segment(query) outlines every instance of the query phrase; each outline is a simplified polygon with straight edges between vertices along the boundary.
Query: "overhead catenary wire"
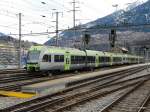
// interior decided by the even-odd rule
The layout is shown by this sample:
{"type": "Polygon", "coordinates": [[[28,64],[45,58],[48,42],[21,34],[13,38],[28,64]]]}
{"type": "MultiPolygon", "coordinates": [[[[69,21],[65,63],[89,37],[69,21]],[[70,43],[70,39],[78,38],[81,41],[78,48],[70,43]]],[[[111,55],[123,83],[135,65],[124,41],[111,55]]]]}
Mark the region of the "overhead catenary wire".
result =
{"type": "MultiPolygon", "coordinates": [[[[17,18],[16,13],[17,15],[18,10],[23,11],[24,11],[24,9],[28,9],[29,7],[33,6],[34,11],[32,11],[26,10],[23,14],[24,16],[22,17],[23,23],[21,24],[25,25],[26,28],[28,25],[32,25],[33,22],[33,26],[34,25],[38,24],[44,27],[46,28],[44,29],[50,29],[48,28],[52,23],[50,22],[51,20],[50,16],[47,16],[48,15],[50,14],[49,10],[44,11],[46,9],[48,8],[46,8],[44,9],[44,7],[44,6],[42,6],[42,4],[39,6],[39,5],[41,1],[37,2],[39,3],[32,2],[34,1],[25,0],[20,2],[25,3],[27,1],[26,5],[22,5],[23,8],[23,10],[21,8],[14,7],[15,5],[10,3],[15,3],[14,1],[10,2],[8,2],[10,9],[14,9],[16,8],[17,10],[17,11],[11,10],[12,11],[8,10],[8,11],[6,10],[5,12],[1,12],[1,11],[0,9],[0,14],[15,18],[17,21],[17,18]],[[40,8],[38,7],[42,7],[43,9],[41,12],[43,12],[46,17],[47,18],[42,18],[42,17],[40,18],[41,13],[39,13],[36,9],[40,8]],[[31,21],[31,24],[27,23],[30,21],[31,21]]],[[[61,8],[63,8],[67,10],[71,8],[70,7],[66,7],[66,5],[62,3],[55,0],[50,0],[52,1],[44,0],[42,1],[48,1],[48,4],[47,2],[47,7],[51,5],[50,1],[51,2],[53,2],[52,4],[62,6],[61,8]]],[[[86,3],[84,4],[82,4],[87,6],[87,8],[91,9],[96,12],[97,12],[97,9],[94,7],[89,7],[90,5],[86,3]]],[[[5,0],[1,0],[0,3],[4,4],[2,5],[7,8],[7,6],[8,6],[6,2],[4,2],[5,0]]],[[[63,23],[63,29],[58,32],[64,31],[62,30],[64,29],[65,31],[65,24],[67,28],[69,25],[63,23]]],[[[8,28],[12,29],[13,28],[7,25],[6,28],[8,28]]],[[[20,4],[22,3],[17,3],[16,1],[16,4],[20,4]]],[[[67,19],[69,20],[70,19],[66,18],[67,19]]],[[[17,27],[16,30],[18,30],[17,27]]],[[[23,34],[27,34],[27,33],[25,33],[23,34]]],[[[40,34],[43,35],[43,33],[40,34]]],[[[28,33],[28,35],[29,34],[31,33],[28,33]]],[[[25,29],[24,27],[23,29],[25,29]]],[[[83,30],[82,28],[81,30],[83,30]]],[[[88,30],[90,30],[89,28],[88,30]]],[[[8,1],[10,0],[7,0],[8,1]]],[[[4,26],[5,28],[5,25],[4,26]]],[[[44,34],[45,36],[45,33],[44,34]]]]}
{"type": "MultiPolygon", "coordinates": [[[[1,9],[0,14],[2,15],[10,17],[14,19],[16,19],[16,22],[17,22],[17,14],[12,12],[7,11],[3,11],[3,13],[1,9]]],[[[47,27],[48,30],[50,28],[48,27],[52,25],[49,25],[48,24],[41,21],[37,21],[33,20],[31,21],[30,22],[30,24],[35,25],[39,24],[40,25],[46,27],[47,27]]],[[[23,26],[28,24],[29,25],[29,22],[26,22],[29,21],[29,20],[24,19],[24,15],[23,14],[22,20],[24,20],[23,22],[25,22],[21,25],[23,26]]],[[[1,27],[4,27],[10,29],[13,29],[13,28],[11,27],[13,27],[13,23],[12,26],[10,26],[5,24],[6,25],[1,25],[1,27]]],[[[15,23],[14,22],[14,26],[17,26],[18,23],[15,23]]],[[[14,27],[14,29],[16,29],[17,31],[18,29],[14,27]]],[[[24,29],[23,31],[25,31],[24,29]]],[[[29,17],[28,16],[28,18],[29,18],[29,17]]],[[[50,23],[49,22],[49,24],[50,24],[50,23]]]]}
{"type": "MultiPolygon", "coordinates": [[[[37,7],[37,10],[39,10],[39,5],[40,3],[41,5],[43,1],[44,2],[46,6],[47,4],[47,7],[54,6],[53,8],[56,8],[56,4],[59,5],[60,9],[63,9],[68,10],[70,9],[63,4],[59,2],[61,1],[58,2],[54,0],[49,1],[47,0],[39,1],[38,5],[37,6],[34,2],[33,4],[33,1],[26,0],[22,1],[24,2],[31,6],[37,7]]],[[[41,11],[45,11],[43,10],[41,10],[40,8],[41,11]]],[[[47,10],[46,9],[46,11],[47,11],[47,10]]]]}
{"type": "MultiPolygon", "coordinates": [[[[129,25],[131,29],[135,29],[133,28],[137,29],[137,28],[142,26],[146,28],[146,27],[149,28],[150,27],[150,23],[148,24],[137,24],[123,25],[119,25],[121,26],[117,25],[118,26],[115,25],[100,26],[91,28],[82,28],[84,27],[80,28],[76,28],[76,31],[81,31],[81,30],[83,31],[88,30],[86,31],[94,30],[98,30],[96,29],[102,30],[106,30],[114,28],[118,30],[120,29],[124,29],[129,27],[129,25]]],[[[44,35],[57,33],[55,31],[53,32],[44,32],[32,33],[28,33],[22,34],[23,36],[34,35],[44,35]]],[[[73,29],[62,29],[57,31],[61,32],[64,31],[69,31],[73,32],[75,30],[73,29]]],[[[19,35],[17,34],[9,34],[12,35],[19,35]]],[[[132,31],[131,35],[133,33],[132,31]]]]}
{"type": "MultiPolygon", "coordinates": [[[[24,14],[23,12],[24,16],[23,15],[22,20],[27,21],[33,21],[33,25],[34,23],[39,24],[40,24],[40,25],[48,27],[47,24],[48,23],[40,22],[42,21],[38,22],[35,22],[35,19],[39,17],[35,15],[37,14],[33,11],[31,12],[32,14],[27,15],[29,16],[25,15],[29,12],[26,11],[24,14]]],[[[6,4],[9,4],[9,6],[11,9],[16,9],[21,11],[25,11],[23,10],[21,9],[23,8],[20,8],[14,7],[14,4],[11,4],[15,2],[11,1],[13,2],[9,2],[7,3],[2,0],[1,2],[0,0],[0,3],[4,4],[1,6],[3,6],[7,7],[8,5],[6,4]]],[[[16,19],[17,18],[16,14],[18,13],[16,12],[15,12],[12,10],[12,12],[6,10],[2,12],[1,13],[1,14],[7,16],[12,17],[16,19]]],[[[26,2],[27,1],[28,2],[27,5],[23,5],[24,8],[22,9],[28,9],[29,7],[27,6],[31,4],[29,4],[30,2],[33,6],[38,8],[39,7],[36,3],[34,6],[34,3],[30,1],[26,0],[22,2],[26,2]]],[[[67,10],[70,8],[66,8],[64,4],[63,4],[60,3],[58,4],[61,5],[67,9],[67,10]]],[[[57,3],[59,2],[54,1],[56,0],[51,0],[55,3],[57,3]]],[[[48,16],[44,19],[47,21],[50,20],[48,19],[50,18],[46,19],[48,16]]],[[[21,4],[19,3],[15,3],[15,6],[17,4],[21,4]]],[[[67,27],[69,26],[67,25],[66,25],[67,27]]],[[[49,3],[48,4],[49,6],[49,3]]],[[[63,26],[64,28],[64,25],[63,26]]]]}
{"type": "MultiPolygon", "coordinates": [[[[6,10],[0,10],[0,14],[6,16],[11,17],[17,20],[17,13],[18,15],[17,11],[16,13],[6,10]]],[[[32,22],[30,21],[34,22],[41,23],[46,25],[46,22],[45,24],[43,20],[43,22],[41,21],[33,20],[36,18],[36,20],[38,16],[40,18],[40,15],[39,15],[36,17],[35,18],[31,19],[32,16],[24,14],[23,13],[23,18],[21,18],[25,21],[29,21],[32,22]]],[[[42,17],[41,16],[41,18],[42,18],[42,17]]],[[[48,20],[48,19],[47,18],[47,20],[48,20]]]]}
{"type": "MultiPolygon", "coordinates": [[[[5,16],[14,17],[15,18],[17,13],[18,14],[20,10],[17,9],[17,7],[14,8],[14,5],[12,3],[11,6],[9,8],[11,9],[11,11],[8,10],[6,10],[7,9],[8,5],[6,4],[4,5],[3,3],[2,6],[4,6],[3,8],[5,9],[0,8],[1,9],[1,14],[5,15],[5,16]],[[17,11],[14,11],[14,9],[17,11]]],[[[30,21],[32,20],[30,18],[33,18],[34,21],[35,21],[35,19],[40,18],[37,16],[39,13],[38,11],[35,13],[35,11],[33,11],[31,12],[31,10],[29,11],[28,8],[26,8],[26,11],[23,11],[24,17],[23,19],[25,19],[26,18],[26,20],[29,19],[30,21]],[[28,13],[28,16],[27,16],[27,13],[28,13]],[[30,12],[30,14],[29,13],[30,12]],[[33,16],[33,15],[35,15],[33,16]],[[28,11],[27,11],[28,10],[28,11]]],[[[48,22],[49,18],[47,19],[48,22]]],[[[1,4],[1,1],[0,1],[0,4],[1,4]]],[[[16,6],[17,3],[15,5],[16,6]]],[[[46,13],[49,14],[49,13],[46,13]]],[[[46,21],[46,18],[45,18],[46,21]]],[[[22,9],[22,8],[21,9],[22,9]]],[[[22,11],[22,10],[21,10],[22,11]]]]}

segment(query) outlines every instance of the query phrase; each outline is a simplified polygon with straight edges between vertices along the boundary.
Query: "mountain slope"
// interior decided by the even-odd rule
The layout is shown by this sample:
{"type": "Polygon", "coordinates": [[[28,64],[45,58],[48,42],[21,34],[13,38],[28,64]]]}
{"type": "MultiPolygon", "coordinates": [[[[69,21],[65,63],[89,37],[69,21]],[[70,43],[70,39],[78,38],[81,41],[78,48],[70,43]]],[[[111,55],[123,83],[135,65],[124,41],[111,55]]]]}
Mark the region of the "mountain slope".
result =
{"type": "MultiPolygon", "coordinates": [[[[91,35],[96,35],[107,34],[108,36],[109,30],[105,30],[103,31],[102,29],[98,29],[98,27],[104,26],[106,25],[111,26],[115,25],[119,25],[138,24],[149,24],[150,22],[150,0],[149,0],[143,4],[136,6],[138,7],[130,8],[131,9],[126,11],[124,10],[120,10],[116,12],[106,16],[102,18],[100,18],[96,20],[80,26],[77,27],[82,28],[87,28],[87,29],[91,35]],[[94,30],[91,30],[92,28],[94,30]],[[88,30],[89,28],[90,30],[88,30]]],[[[61,39],[59,41],[60,45],[64,45],[67,40],[74,40],[74,33],[71,31],[66,30],[59,35],[61,35],[61,39]]],[[[130,29],[131,30],[135,32],[145,32],[150,31],[149,29],[146,29],[142,27],[137,28],[139,29],[130,29]]],[[[77,31],[76,34],[76,38],[77,40],[81,40],[81,36],[82,32],[77,31]]],[[[44,44],[50,45],[54,44],[55,40],[53,39],[52,39],[48,41],[44,44]]],[[[130,30],[128,29],[127,29],[123,31],[125,31],[130,30]]]]}

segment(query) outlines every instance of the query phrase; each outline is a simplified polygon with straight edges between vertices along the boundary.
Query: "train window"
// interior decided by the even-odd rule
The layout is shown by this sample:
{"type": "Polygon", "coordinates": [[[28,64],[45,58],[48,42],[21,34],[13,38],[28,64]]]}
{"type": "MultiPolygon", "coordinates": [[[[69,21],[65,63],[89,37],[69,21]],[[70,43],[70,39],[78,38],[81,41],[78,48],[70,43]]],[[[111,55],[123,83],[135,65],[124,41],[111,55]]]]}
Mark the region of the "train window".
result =
{"type": "Polygon", "coordinates": [[[125,57],[123,57],[124,62],[125,61],[125,57]]]}
{"type": "Polygon", "coordinates": [[[113,60],[115,62],[121,62],[122,60],[122,58],[120,57],[114,57],[113,60]]]}
{"type": "Polygon", "coordinates": [[[102,62],[104,62],[104,57],[99,57],[99,61],[102,62]]]}
{"type": "Polygon", "coordinates": [[[78,56],[78,63],[81,64],[82,62],[82,57],[80,56],[78,56]]]}
{"type": "Polygon", "coordinates": [[[49,56],[48,59],[49,57],[49,62],[51,62],[51,55],[49,55],[49,56]]]}
{"type": "Polygon", "coordinates": [[[40,52],[41,51],[29,51],[27,57],[27,59],[28,61],[33,60],[39,60],[40,52]]]}
{"type": "Polygon", "coordinates": [[[82,60],[83,62],[81,63],[85,63],[85,61],[86,57],[84,56],[82,56],[82,60]]]}
{"type": "Polygon", "coordinates": [[[110,57],[99,57],[99,61],[102,62],[109,62],[110,61],[110,57]]]}
{"type": "Polygon", "coordinates": [[[54,61],[57,62],[64,62],[64,55],[55,55],[54,57],[54,61]]]}
{"type": "Polygon", "coordinates": [[[42,61],[44,62],[48,62],[48,55],[44,55],[42,61]]]}
{"type": "Polygon", "coordinates": [[[75,57],[76,56],[71,56],[71,64],[74,64],[74,60],[76,59],[74,59],[75,57]]]}
{"type": "Polygon", "coordinates": [[[90,56],[88,56],[87,59],[87,63],[90,63],[90,56]]]}
{"type": "Polygon", "coordinates": [[[59,55],[55,55],[54,57],[54,61],[57,62],[59,62],[59,55]]]}
{"type": "Polygon", "coordinates": [[[105,62],[109,62],[110,60],[110,58],[109,57],[105,57],[105,62]]]}
{"type": "Polygon", "coordinates": [[[85,63],[85,56],[79,56],[79,62],[80,64],[85,63]]]}
{"type": "Polygon", "coordinates": [[[60,55],[60,62],[64,62],[64,55],[60,55]]]}
{"type": "Polygon", "coordinates": [[[92,62],[95,63],[95,57],[92,57],[92,62]]]}
{"type": "Polygon", "coordinates": [[[85,63],[85,58],[86,60],[85,56],[71,56],[71,64],[81,64],[85,63]]]}
{"type": "Polygon", "coordinates": [[[74,64],[78,64],[78,56],[74,56],[74,64]]]}
{"type": "Polygon", "coordinates": [[[90,63],[95,63],[95,57],[93,56],[88,56],[87,58],[87,62],[90,63]]]}
{"type": "Polygon", "coordinates": [[[78,64],[79,62],[79,56],[71,56],[71,64],[78,64]]]}

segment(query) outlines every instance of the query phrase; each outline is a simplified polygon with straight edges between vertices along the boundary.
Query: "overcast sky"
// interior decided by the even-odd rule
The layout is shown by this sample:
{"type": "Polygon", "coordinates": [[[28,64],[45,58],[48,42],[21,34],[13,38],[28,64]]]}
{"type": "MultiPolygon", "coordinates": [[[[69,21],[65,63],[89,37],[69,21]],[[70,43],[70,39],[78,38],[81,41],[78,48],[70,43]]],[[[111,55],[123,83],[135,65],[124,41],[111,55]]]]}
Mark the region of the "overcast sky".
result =
{"type": "MultiPolygon", "coordinates": [[[[55,32],[55,23],[52,21],[55,21],[55,17],[54,10],[51,9],[57,9],[57,11],[62,12],[64,13],[62,15],[60,12],[59,19],[59,29],[65,29],[69,27],[69,28],[73,26],[72,12],[69,10],[72,10],[72,3],[70,3],[74,0],[0,0],[0,32],[7,34],[18,34],[18,13],[22,13],[22,32],[23,34],[30,33],[37,33],[49,31],[50,32],[55,32]]],[[[126,8],[128,3],[132,3],[138,0],[75,0],[77,1],[76,6],[78,11],[76,13],[76,20],[77,18],[76,24],[83,24],[96,19],[99,18],[103,17],[117,10],[113,7],[111,6],[118,3],[118,10],[121,9],[126,8]]],[[[43,43],[49,39],[48,37],[51,37],[55,34],[48,34],[50,35],[31,36],[27,36],[21,37],[25,40],[34,41],[34,42],[43,43]]],[[[144,2],[148,0],[146,0],[139,0],[137,1],[144,2]]],[[[17,38],[19,37],[17,36],[13,36],[17,38]]]]}

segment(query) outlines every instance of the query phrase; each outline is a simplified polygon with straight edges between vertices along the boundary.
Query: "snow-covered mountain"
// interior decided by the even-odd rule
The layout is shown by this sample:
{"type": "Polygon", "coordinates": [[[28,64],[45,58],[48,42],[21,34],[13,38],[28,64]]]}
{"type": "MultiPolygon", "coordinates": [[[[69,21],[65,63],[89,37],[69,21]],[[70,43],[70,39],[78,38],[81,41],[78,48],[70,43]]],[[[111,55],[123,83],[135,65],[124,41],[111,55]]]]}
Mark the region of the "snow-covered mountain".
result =
{"type": "MultiPolygon", "coordinates": [[[[140,2],[136,2],[134,3],[129,5],[128,10],[120,10],[104,17],[103,18],[99,18],[96,20],[80,26],[76,26],[79,28],[87,28],[87,29],[92,35],[107,34],[108,34],[108,31],[106,31],[104,32],[99,29],[99,27],[104,26],[122,25],[128,25],[135,24],[133,25],[146,24],[150,24],[150,0],[147,1],[143,3],[141,0],[138,1],[140,2]],[[88,30],[90,29],[95,29],[93,30],[88,30]]],[[[71,31],[66,30],[61,33],[61,39],[59,41],[60,45],[63,45],[64,43],[67,39],[72,40],[74,40],[74,33],[71,31]]],[[[132,31],[139,32],[149,32],[150,30],[148,28],[146,29],[142,27],[141,27],[137,29],[132,29],[132,31]]],[[[76,38],[79,38],[76,40],[81,40],[80,38],[82,33],[81,31],[77,31],[76,34],[76,38]]],[[[50,45],[55,43],[55,41],[56,40],[52,39],[48,41],[44,44],[50,45]]]]}

